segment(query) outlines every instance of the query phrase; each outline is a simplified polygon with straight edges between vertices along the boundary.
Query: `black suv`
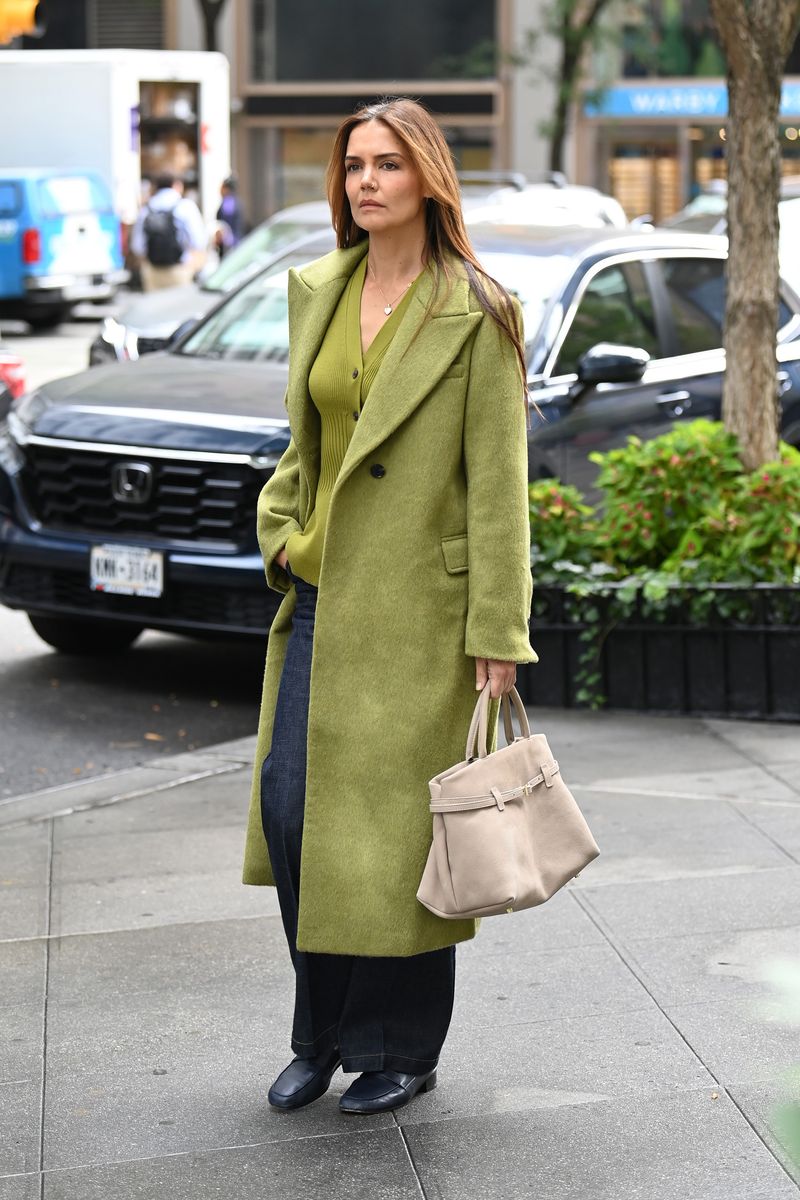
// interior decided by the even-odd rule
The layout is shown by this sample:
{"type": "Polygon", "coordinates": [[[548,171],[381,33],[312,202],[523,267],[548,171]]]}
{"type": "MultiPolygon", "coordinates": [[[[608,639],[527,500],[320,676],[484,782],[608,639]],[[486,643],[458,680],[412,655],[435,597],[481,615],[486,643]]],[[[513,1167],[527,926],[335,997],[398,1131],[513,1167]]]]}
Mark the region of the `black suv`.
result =
{"type": "MultiPolygon", "coordinates": [[[[312,238],[233,293],[170,348],[134,363],[106,365],[45,386],[18,401],[0,428],[0,602],[27,611],[41,637],[63,650],[94,652],[124,647],[145,627],[208,635],[265,634],[279,598],[267,588],[254,532],[257,496],[289,440],[284,401],[288,356],[286,271],[332,249],[332,233],[312,238]]],[[[507,228],[473,225],[473,242],[488,271],[519,296],[524,310],[530,389],[545,419],[533,419],[529,442],[530,477],[554,475],[590,490],[595,474],[586,454],[621,444],[629,433],[651,438],[683,418],[719,416],[724,359],[721,347],[726,245],[725,240],[666,231],[507,228]]],[[[800,300],[783,284],[777,337],[784,437],[798,445],[800,435],[800,300]]]]}

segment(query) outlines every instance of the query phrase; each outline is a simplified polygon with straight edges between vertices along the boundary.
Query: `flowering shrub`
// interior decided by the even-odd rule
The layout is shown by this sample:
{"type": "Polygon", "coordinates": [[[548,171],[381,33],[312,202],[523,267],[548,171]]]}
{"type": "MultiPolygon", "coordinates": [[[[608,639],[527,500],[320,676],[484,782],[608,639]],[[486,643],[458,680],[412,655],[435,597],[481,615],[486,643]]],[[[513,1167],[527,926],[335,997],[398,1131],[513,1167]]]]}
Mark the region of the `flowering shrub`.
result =
{"type": "Polygon", "coordinates": [[[588,505],[578,489],[547,480],[530,484],[531,550],[536,605],[536,586],[561,585],[569,592],[569,619],[582,626],[578,700],[596,706],[602,703],[598,666],[601,643],[616,623],[636,612],[662,621],[679,611],[697,626],[719,618],[747,621],[751,606],[747,591],[714,589],[714,584],[734,584],[745,590],[758,583],[800,585],[800,452],[781,443],[778,460],[748,474],[743,470],[735,438],[719,424],[701,420],[678,425],[666,435],[646,442],[631,436],[626,447],[590,457],[600,466],[598,482],[604,496],[598,508],[588,505]]]}
{"type": "Polygon", "coordinates": [[[686,529],[701,519],[711,506],[717,504],[735,487],[742,470],[735,438],[719,424],[701,420],[679,425],[665,435],[645,442],[630,436],[627,446],[603,454],[595,453],[589,457],[600,466],[598,485],[604,493],[604,514],[600,524],[598,549],[602,550],[604,558],[627,571],[643,567],[658,567],[678,546],[686,529]]]}
{"type": "Polygon", "coordinates": [[[529,484],[529,510],[531,527],[532,563],[539,577],[559,570],[558,564],[567,562],[589,566],[596,552],[596,522],[592,508],[588,506],[579,490],[572,486],[561,484],[551,478],[529,484]]]}
{"type": "Polygon", "coordinates": [[[578,489],[549,479],[530,484],[532,564],[546,570],[548,581],[575,579],[581,566],[606,579],[663,576],[666,582],[693,584],[713,583],[800,582],[800,452],[782,442],[779,460],[748,474],[743,471],[735,438],[718,423],[701,420],[677,426],[667,434],[647,442],[631,436],[626,447],[590,457],[599,465],[598,483],[604,498],[597,508],[588,505],[578,489]]]}

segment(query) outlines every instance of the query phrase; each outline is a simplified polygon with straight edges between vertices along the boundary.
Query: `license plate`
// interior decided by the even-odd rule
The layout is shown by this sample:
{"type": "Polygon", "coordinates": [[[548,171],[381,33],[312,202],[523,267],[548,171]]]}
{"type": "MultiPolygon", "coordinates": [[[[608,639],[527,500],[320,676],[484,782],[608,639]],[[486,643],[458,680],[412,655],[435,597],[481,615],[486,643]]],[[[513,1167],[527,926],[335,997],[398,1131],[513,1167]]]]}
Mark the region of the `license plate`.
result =
{"type": "Polygon", "coordinates": [[[142,548],[113,545],[92,546],[90,564],[90,589],[107,593],[155,598],[163,594],[164,574],[163,553],[142,548]]]}

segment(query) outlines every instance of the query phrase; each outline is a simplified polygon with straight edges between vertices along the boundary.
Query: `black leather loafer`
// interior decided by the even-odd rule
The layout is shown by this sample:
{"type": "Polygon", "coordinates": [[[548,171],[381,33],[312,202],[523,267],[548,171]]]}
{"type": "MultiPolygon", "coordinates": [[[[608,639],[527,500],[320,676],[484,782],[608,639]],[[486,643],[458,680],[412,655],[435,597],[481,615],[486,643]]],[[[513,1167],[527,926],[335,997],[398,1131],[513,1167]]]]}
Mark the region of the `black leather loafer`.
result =
{"type": "Polygon", "coordinates": [[[359,1076],[340,1098],[339,1109],[344,1113],[365,1115],[389,1111],[405,1105],[419,1093],[431,1091],[436,1085],[436,1068],[420,1076],[389,1070],[366,1072],[359,1076]]]}
{"type": "Polygon", "coordinates": [[[268,1102],[272,1107],[284,1110],[296,1109],[307,1105],[320,1098],[329,1088],[332,1076],[341,1064],[340,1053],[337,1049],[330,1053],[307,1059],[295,1058],[279,1075],[268,1092],[268,1102]]]}

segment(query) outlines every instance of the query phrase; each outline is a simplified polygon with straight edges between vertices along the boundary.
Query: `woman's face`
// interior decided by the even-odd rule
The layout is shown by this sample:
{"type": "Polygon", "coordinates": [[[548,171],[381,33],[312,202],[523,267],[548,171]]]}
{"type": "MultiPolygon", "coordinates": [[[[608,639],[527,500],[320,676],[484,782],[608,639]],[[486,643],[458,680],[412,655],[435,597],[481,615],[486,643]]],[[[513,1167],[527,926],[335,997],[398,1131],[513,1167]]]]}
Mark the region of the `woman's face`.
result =
{"type": "Polygon", "coordinates": [[[371,233],[398,229],[419,219],[423,211],[425,198],[420,178],[402,143],[381,120],[372,120],[355,127],[349,136],[345,159],[345,186],[353,218],[358,226],[371,233]]]}

